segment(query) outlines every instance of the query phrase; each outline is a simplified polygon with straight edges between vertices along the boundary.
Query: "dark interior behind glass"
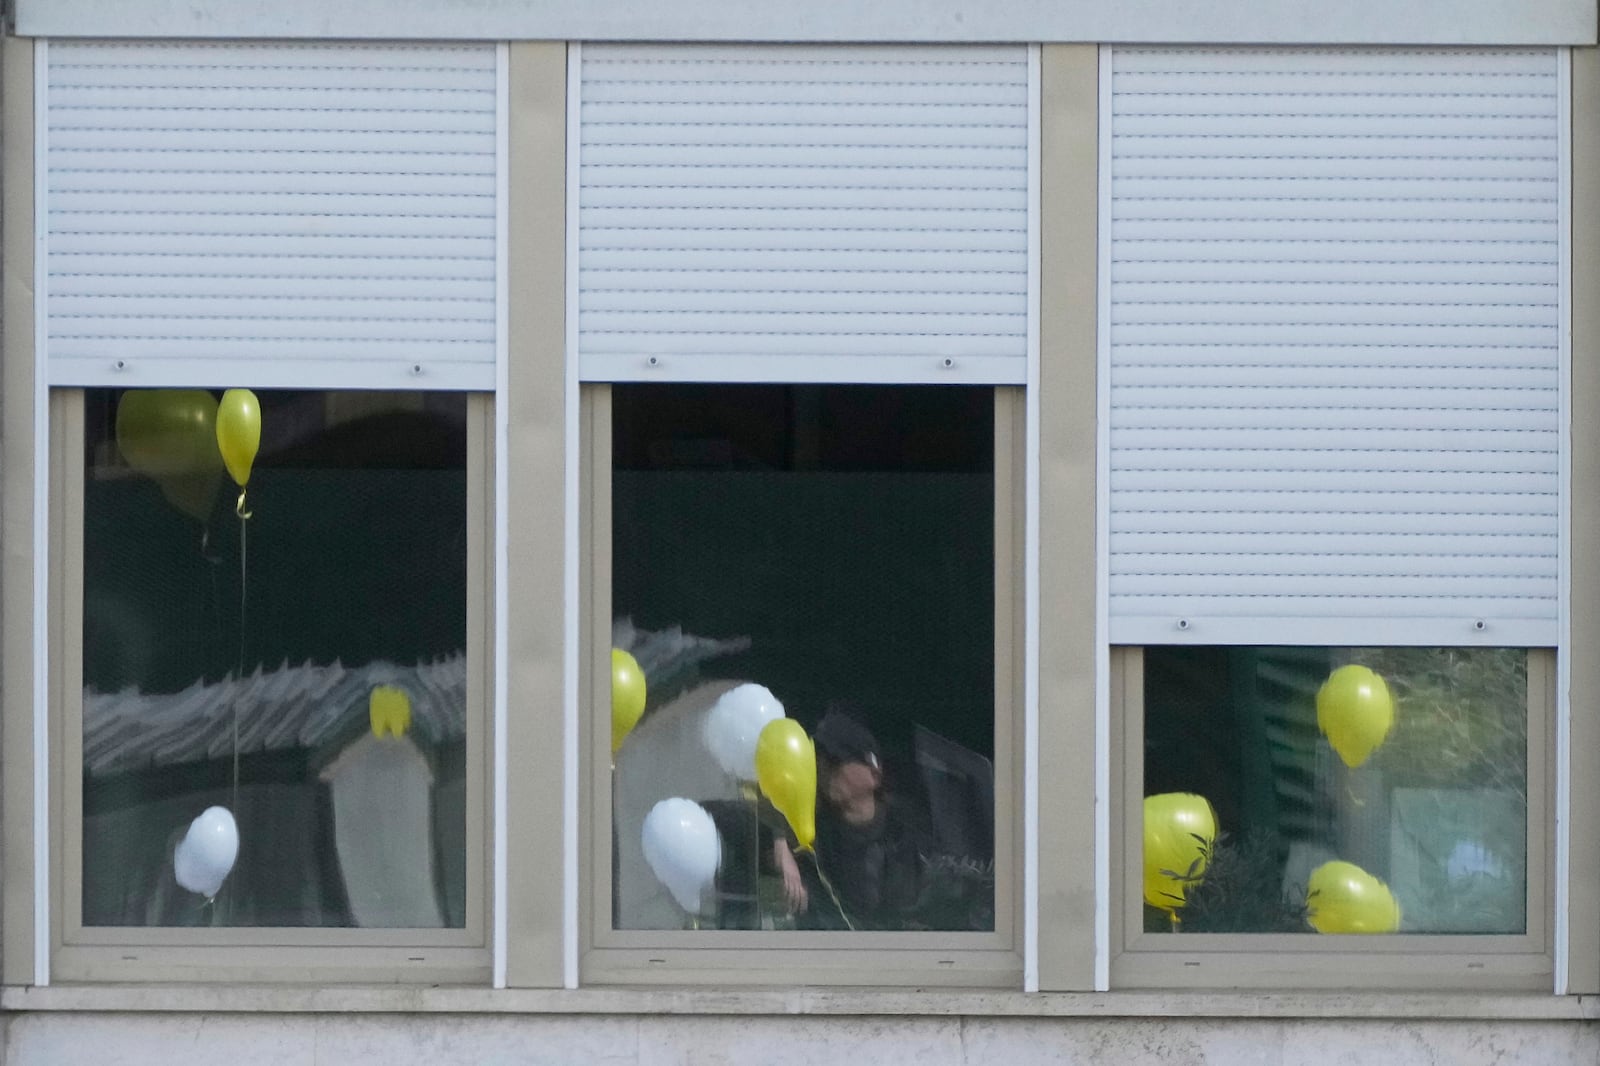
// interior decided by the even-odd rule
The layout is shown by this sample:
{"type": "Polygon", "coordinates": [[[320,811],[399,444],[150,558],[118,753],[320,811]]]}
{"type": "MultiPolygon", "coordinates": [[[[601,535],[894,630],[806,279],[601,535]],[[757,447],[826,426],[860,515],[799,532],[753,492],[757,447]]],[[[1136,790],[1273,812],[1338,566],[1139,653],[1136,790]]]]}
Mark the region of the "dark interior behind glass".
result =
{"type": "Polygon", "coordinates": [[[637,818],[661,795],[687,795],[712,809],[724,842],[716,923],[723,927],[832,928],[818,905],[794,916],[772,898],[765,839],[748,846],[747,795],[694,762],[696,744],[687,743],[683,764],[670,763],[667,716],[695,713],[697,694],[734,680],[764,684],[809,733],[830,709],[850,715],[876,739],[884,790],[919,821],[916,898],[851,923],[854,927],[968,929],[993,927],[994,583],[994,394],[989,388],[878,386],[613,385],[612,604],[619,631],[638,641],[671,630],[736,646],[706,659],[687,654],[655,669],[638,745],[658,745],[652,758],[624,748],[617,761],[617,924],[624,928],[677,927],[682,915],[663,905],[649,870],[635,865],[637,818]]]}
{"type": "Polygon", "coordinates": [[[83,633],[84,736],[83,919],[86,925],[462,926],[465,914],[466,406],[464,395],[260,391],[262,443],[249,481],[248,522],[235,517],[236,488],[218,468],[208,507],[176,507],[159,480],[130,467],[117,447],[118,390],[86,393],[83,633]],[[211,902],[173,883],[173,850],[191,819],[214,803],[234,810],[240,842],[237,864],[211,902]],[[369,694],[384,684],[406,691],[412,718],[403,736],[378,735],[369,719],[369,694]],[[240,740],[235,794],[234,713],[240,740]]]}

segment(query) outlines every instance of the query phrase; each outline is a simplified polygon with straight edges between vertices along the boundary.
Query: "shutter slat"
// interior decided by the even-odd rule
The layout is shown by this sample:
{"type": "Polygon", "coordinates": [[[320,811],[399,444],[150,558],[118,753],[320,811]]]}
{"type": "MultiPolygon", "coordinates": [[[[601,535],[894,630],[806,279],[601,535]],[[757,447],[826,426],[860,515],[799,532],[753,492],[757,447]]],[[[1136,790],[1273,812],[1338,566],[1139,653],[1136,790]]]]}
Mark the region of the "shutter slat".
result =
{"type": "Polygon", "coordinates": [[[164,157],[166,153],[198,150],[243,153],[253,158],[281,153],[330,154],[345,157],[351,169],[359,169],[363,154],[393,154],[407,158],[422,169],[439,169],[456,160],[476,154],[494,156],[493,129],[461,129],[454,123],[418,123],[391,130],[353,129],[325,118],[309,117],[297,128],[269,128],[239,125],[226,128],[141,127],[83,128],[66,127],[51,133],[51,147],[68,153],[81,150],[126,152],[123,165],[136,164],[148,156],[164,157]]]}
{"type": "Polygon", "coordinates": [[[707,311],[727,315],[752,313],[801,315],[823,320],[811,307],[820,294],[827,297],[832,307],[827,316],[881,316],[879,308],[885,295],[894,299],[902,316],[923,316],[958,319],[963,316],[989,316],[995,318],[1021,318],[1026,315],[1026,298],[1006,293],[995,294],[966,291],[921,293],[902,290],[858,290],[809,288],[794,290],[770,289],[755,294],[748,290],[683,289],[662,291],[602,290],[583,293],[581,310],[641,314],[699,314],[707,311]]]}
{"type": "Polygon", "coordinates": [[[585,71],[605,79],[625,76],[631,80],[647,80],[673,73],[689,80],[706,77],[705,71],[755,69],[762,80],[803,78],[808,81],[849,82],[895,80],[931,82],[1013,81],[1019,68],[1026,69],[1026,54],[1020,49],[1004,46],[920,45],[913,48],[897,45],[787,45],[778,49],[762,50],[715,45],[678,44],[651,50],[643,48],[594,50],[584,56],[585,71]]]}
{"type": "Polygon", "coordinates": [[[246,149],[219,151],[212,148],[208,142],[166,149],[157,152],[92,148],[70,149],[51,144],[51,174],[76,175],[74,189],[82,189],[92,174],[116,175],[118,181],[157,183],[166,176],[185,181],[204,176],[203,180],[230,179],[236,188],[240,177],[280,178],[287,176],[320,182],[326,176],[406,178],[417,175],[484,179],[493,180],[497,160],[493,152],[456,152],[422,158],[403,152],[304,151],[299,149],[263,154],[246,149]]]}
{"type": "MultiPolygon", "coordinates": [[[[1552,272],[1558,268],[1558,243],[1551,225],[1551,239],[1492,242],[1481,242],[1455,238],[1387,242],[1381,237],[1364,240],[1234,240],[1225,237],[1208,241],[1155,238],[1121,239],[1114,249],[1117,264],[1133,261],[1193,264],[1204,269],[1192,275],[1203,280],[1214,262],[1221,260],[1241,264],[1296,264],[1334,261],[1360,266],[1388,262],[1393,265],[1430,266],[1440,262],[1473,264],[1476,276],[1482,276],[1482,265],[1488,260],[1496,270],[1503,263],[1513,267],[1532,263],[1552,272]]],[[[1407,271],[1408,277],[1418,277],[1421,271],[1407,271]]]]}
{"type": "MultiPolygon", "coordinates": [[[[858,210],[942,211],[961,214],[951,222],[972,224],[974,212],[1020,213],[1025,226],[1026,189],[937,187],[922,189],[899,186],[850,185],[837,183],[813,188],[788,187],[791,211],[858,210]]],[[[675,186],[638,184],[616,187],[595,187],[586,190],[584,211],[591,217],[605,214],[612,225],[618,221],[610,212],[687,210],[714,211],[743,209],[750,211],[764,210],[770,191],[722,185],[698,186],[686,182],[675,186]]],[[[1006,222],[1012,221],[1003,214],[995,216],[1006,222]]]]}
{"type": "Polygon", "coordinates": [[[1289,74],[1301,76],[1289,90],[1305,85],[1305,76],[1320,74],[1343,79],[1365,77],[1379,69],[1388,76],[1390,87],[1406,80],[1431,78],[1446,74],[1468,74],[1477,79],[1473,84],[1480,92],[1491,91],[1497,79],[1544,78],[1554,76],[1547,49],[1496,49],[1494,67],[1486,70],[1478,49],[1392,49],[1365,51],[1358,54],[1379,56],[1387,62],[1381,68],[1352,66],[1352,50],[1337,47],[1280,49],[1261,48],[1197,49],[1186,47],[1140,47],[1120,50],[1116,58],[1117,70],[1135,78],[1151,72],[1183,72],[1219,76],[1243,77],[1289,74]]]}
{"type": "MultiPolygon", "coordinates": [[[[1439,179],[1394,175],[1310,177],[1306,176],[1209,178],[1182,174],[1170,176],[1122,176],[1117,183],[1118,197],[1114,207],[1125,201],[1165,201],[1204,200],[1222,209],[1237,201],[1339,204],[1349,201],[1364,203],[1375,209],[1392,201],[1441,206],[1461,202],[1439,188],[1439,179]]],[[[1544,204],[1553,179],[1546,177],[1489,176],[1451,177],[1448,188],[1457,196],[1466,192],[1469,204],[1476,200],[1527,205],[1544,204]]],[[[1486,161],[1479,161],[1476,170],[1488,169],[1486,161]]]]}
{"type": "Polygon", "coordinates": [[[1218,323],[1192,322],[1120,324],[1116,327],[1122,342],[1130,346],[1184,343],[1222,348],[1251,344],[1293,345],[1297,339],[1314,332],[1317,345],[1375,345],[1395,349],[1444,345],[1462,349],[1528,346],[1550,347],[1558,343],[1556,323],[1545,326],[1482,326],[1456,325],[1438,315],[1429,316],[1430,320],[1396,324],[1334,323],[1316,321],[1313,315],[1303,315],[1304,321],[1278,323],[1222,322],[1218,323]]]}
{"type": "MultiPolygon", "coordinates": [[[[1308,176],[1315,181],[1368,181],[1415,175],[1420,165],[1437,161],[1431,155],[1405,157],[1366,154],[1280,155],[1161,153],[1158,146],[1144,146],[1143,152],[1124,144],[1121,159],[1113,161],[1113,177],[1136,174],[1148,181],[1181,179],[1214,181],[1238,178],[1253,181],[1297,181],[1308,176]],[[1318,161],[1314,171],[1309,170],[1305,162],[1312,157],[1318,161]]],[[[1441,193],[1459,183],[1470,184],[1492,181],[1519,181],[1531,185],[1551,182],[1555,158],[1548,150],[1529,151],[1519,142],[1495,157],[1459,153],[1451,160],[1449,183],[1441,193]]]]}
{"type": "MultiPolygon", "coordinates": [[[[65,264],[77,255],[124,256],[131,261],[154,255],[200,255],[225,270],[227,262],[256,256],[277,263],[297,257],[327,257],[353,260],[363,273],[380,268],[367,260],[386,259],[401,261],[390,265],[424,276],[436,268],[439,258],[492,261],[493,236],[387,236],[376,234],[290,234],[282,232],[235,232],[218,225],[202,231],[171,232],[92,230],[51,233],[52,291],[61,291],[55,283],[57,262],[65,264]]],[[[62,274],[74,273],[68,265],[62,274]]],[[[52,348],[52,356],[64,354],[52,348]]]]}
{"type": "Polygon", "coordinates": [[[1528,639],[1548,625],[1543,616],[1556,608],[1555,598],[1488,597],[1469,586],[1440,591],[1424,608],[1416,595],[1319,596],[1267,592],[1261,595],[1126,595],[1130,605],[1159,606],[1164,618],[1191,622],[1185,630],[1174,625],[1158,631],[1156,623],[1147,624],[1151,634],[1142,643],[1308,644],[1318,647],[1326,642],[1315,635],[1308,639],[1300,634],[1315,634],[1328,617],[1356,617],[1372,620],[1357,632],[1347,632],[1346,644],[1358,646],[1415,644],[1426,638],[1431,646],[1457,646],[1489,641],[1516,646],[1540,645],[1539,638],[1528,639]],[[1481,614],[1496,622],[1477,635],[1469,623],[1447,627],[1439,622],[1440,614],[1465,621],[1481,614]],[[1221,640],[1209,622],[1216,619],[1236,620],[1221,640]],[[1269,641],[1249,635],[1270,624],[1273,638],[1269,641]],[[1418,626],[1431,627],[1431,639],[1410,631],[1418,626]],[[1384,624],[1401,618],[1407,626],[1398,630],[1384,624]],[[1282,624],[1287,621],[1301,624],[1292,628],[1282,624]],[[1508,631],[1519,635],[1506,641],[1508,631]]]}
{"type": "Polygon", "coordinates": [[[1509,424],[1523,424],[1530,429],[1545,429],[1559,402],[1554,389],[1432,389],[1424,384],[1412,387],[1333,386],[1339,408],[1321,407],[1331,396],[1322,386],[1138,387],[1112,386],[1112,398],[1119,408],[1148,426],[1188,423],[1197,406],[1205,409],[1206,422],[1216,416],[1226,419],[1226,426],[1271,426],[1286,419],[1296,426],[1308,429],[1346,424],[1352,419],[1371,421],[1374,411],[1397,411],[1406,415],[1406,426],[1416,429],[1457,426],[1482,427],[1485,412],[1509,424]],[[1423,415],[1417,422],[1410,415],[1423,415]]]}
{"type": "MultiPolygon", "coordinates": [[[[1209,490],[1221,496],[1235,492],[1297,492],[1306,483],[1302,469],[1279,470],[1252,468],[1248,469],[1208,469],[1205,481],[1209,490]]],[[[1183,469],[1122,467],[1111,471],[1112,482],[1117,492],[1126,496],[1136,509],[1149,498],[1145,494],[1181,488],[1189,482],[1191,472],[1183,469]]],[[[1533,471],[1524,468],[1508,472],[1474,470],[1457,472],[1455,483],[1480,493],[1513,494],[1522,491],[1533,471]]],[[[1436,485],[1453,483],[1441,477],[1440,470],[1386,470],[1382,479],[1387,491],[1407,494],[1437,491],[1436,485]]],[[[1375,481],[1372,469],[1347,469],[1319,472],[1316,481],[1322,492],[1365,492],[1375,481]]]]}
{"type": "MultiPolygon", "coordinates": [[[[192,292],[193,275],[178,273],[157,273],[153,264],[131,277],[121,273],[80,273],[59,275],[65,281],[70,280],[73,296],[53,295],[51,301],[73,301],[65,310],[81,312],[93,306],[90,299],[144,297],[155,299],[189,301],[235,298],[245,301],[268,301],[276,299],[309,299],[304,292],[307,278],[316,276],[303,269],[284,273],[202,278],[206,283],[203,294],[192,292]]],[[[482,301],[481,276],[448,276],[442,273],[425,278],[398,276],[352,276],[351,263],[327,275],[339,281],[339,293],[333,301],[438,299],[442,301],[482,301]]]]}
{"type": "Polygon", "coordinates": [[[217,71],[236,78],[278,79],[282,84],[304,85],[299,72],[339,69],[354,83],[369,81],[390,85],[394,72],[404,72],[408,83],[420,75],[494,70],[494,52],[471,44],[399,44],[365,51],[357,58],[352,55],[352,45],[345,42],[310,42],[277,51],[255,50],[242,54],[236,44],[217,42],[105,41],[72,41],[72,51],[51,56],[50,66],[52,82],[66,74],[78,79],[84,70],[103,69],[120,84],[143,76],[152,79],[149,84],[166,84],[174,71],[193,70],[215,79],[217,71]]]}
{"type": "MultiPolygon", "coordinates": [[[[1385,515],[1380,523],[1369,513],[1328,510],[1311,517],[1302,512],[1245,512],[1223,509],[1211,511],[1121,512],[1112,523],[1112,532],[1184,533],[1225,538],[1229,535],[1251,535],[1259,537],[1314,531],[1360,537],[1404,534],[1417,538],[1438,535],[1461,536],[1460,529],[1471,528],[1475,535],[1521,539],[1549,539],[1549,516],[1535,513],[1496,513],[1467,524],[1458,513],[1411,511],[1385,515]]],[[[1216,546],[1204,540],[1191,540],[1186,546],[1187,551],[1213,550],[1216,546]]],[[[1412,542],[1412,553],[1423,559],[1429,554],[1428,546],[1419,539],[1412,542]]],[[[1235,571],[1245,571],[1249,565],[1249,558],[1241,558],[1235,571]]],[[[1230,595],[1225,587],[1214,590],[1219,597],[1230,595]]]]}
{"type": "Polygon", "coordinates": [[[1316,473],[1318,480],[1349,472],[1364,474],[1380,473],[1401,481],[1412,474],[1483,474],[1550,475],[1559,469],[1554,455],[1544,451],[1432,450],[1399,457],[1387,451],[1354,448],[1226,449],[1193,447],[1178,451],[1168,448],[1138,449],[1123,447],[1114,453],[1112,471],[1173,471],[1189,477],[1201,472],[1215,475],[1218,484],[1227,484],[1230,476],[1258,473],[1270,477],[1291,473],[1316,473]]]}
{"type": "Polygon", "coordinates": [[[1519,99],[1553,89],[1555,74],[1546,62],[1544,71],[1503,71],[1490,76],[1464,68],[1455,72],[1407,68],[1416,63],[1426,64],[1427,57],[1418,52],[1396,52],[1380,58],[1388,70],[1372,69],[1366,71],[1299,69],[1289,65],[1247,72],[1178,70],[1168,73],[1127,73],[1119,87],[1127,94],[1152,95],[1202,94],[1269,101],[1278,95],[1323,96],[1338,102],[1349,96],[1387,97],[1398,101],[1394,110],[1403,112],[1416,106],[1416,101],[1443,95],[1467,96],[1487,102],[1496,98],[1519,99]]]}
{"type": "Polygon", "coordinates": [[[1144,429],[1112,427],[1112,448],[1149,448],[1172,451],[1185,449],[1192,442],[1215,448],[1241,448],[1342,450],[1358,439],[1364,448],[1419,454],[1437,451],[1479,452],[1484,450],[1541,453],[1556,447],[1556,430],[1520,431],[1482,430],[1471,427],[1433,430],[1394,426],[1395,418],[1386,418],[1383,425],[1375,419],[1364,420],[1366,424],[1326,429],[1292,426],[1237,428],[1230,426],[1206,427],[1195,419],[1186,425],[1144,429]]]}
{"type": "MultiPolygon", "coordinates": [[[[1329,551],[1312,558],[1301,554],[1263,554],[1256,557],[1260,574],[1281,577],[1321,576],[1334,577],[1413,577],[1418,556],[1402,553],[1342,553],[1329,551]]],[[[1538,555],[1496,554],[1493,568],[1507,579],[1550,579],[1557,572],[1549,561],[1538,555]]],[[[1431,569],[1436,576],[1474,578],[1481,574],[1484,564],[1479,555],[1453,557],[1433,555],[1431,569]]],[[[1229,557],[1224,555],[1178,555],[1187,564],[1181,574],[1188,576],[1227,576],[1231,573],[1229,557]]],[[[1127,572],[1149,577],[1148,572],[1130,567],[1127,572]]],[[[1137,563],[1143,556],[1133,556],[1128,563],[1137,563]]]]}
{"type": "Polygon", "coordinates": [[[618,189],[716,189],[733,193],[775,185],[800,193],[833,188],[913,190],[931,189],[955,193],[1000,191],[1026,194],[1027,174],[1009,165],[963,167],[947,163],[934,167],[901,166],[886,168],[817,165],[824,161],[813,153],[792,166],[767,167],[756,163],[711,165],[693,159],[677,165],[623,162],[590,166],[582,179],[585,198],[618,189]]]}
{"type": "Polygon", "coordinates": [[[1470,367],[1482,375],[1475,382],[1485,388],[1523,387],[1546,382],[1553,388],[1557,379],[1542,345],[1500,346],[1494,350],[1492,363],[1473,346],[1411,346],[1404,354],[1404,362],[1398,362],[1393,351],[1377,346],[1362,347],[1321,344],[1314,347],[1262,344],[1232,345],[1222,363],[1222,355],[1207,347],[1179,344],[1141,347],[1124,353],[1124,361],[1119,365],[1117,386],[1161,382],[1174,384],[1259,385],[1260,371],[1292,358],[1297,368],[1296,385],[1347,386],[1352,372],[1391,374],[1396,385],[1413,383],[1418,372],[1438,379],[1438,372],[1470,367]],[[1536,380],[1527,375],[1530,369],[1544,375],[1536,380]]]}
{"type": "MultiPolygon", "coordinates": [[[[753,324],[751,329],[654,331],[650,335],[649,356],[681,356],[655,375],[634,364],[635,371],[651,380],[738,381],[760,373],[760,369],[724,360],[713,361],[714,373],[695,367],[693,356],[739,356],[747,362],[753,349],[776,362],[788,356],[783,375],[808,380],[825,372],[829,382],[881,382],[938,380],[927,366],[938,353],[955,350],[958,343],[962,362],[1007,358],[1017,348],[1017,335],[1008,332],[988,335],[962,334],[958,339],[908,323],[907,328],[885,331],[816,328],[803,332],[782,330],[782,322],[772,321],[753,324]],[[916,365],[902,364],[890,372],[865,364],[896,357],[916,358],[916,365]]],[[[640,356],[637,330],[620,330],[612,332],[592,331],[585,338],[585,351],[596,356],[640,356]]],[[[972,379],[980,382],[999,371],[993,362],[972,379]]]]}
{"type": "Polygon", "coordinates": [[[1338,565],[1337,560],[1347,556],[1401,560],[1407,568],[1415,568],[1419,562],[1437,559],[1441,567],[1449,567],[1455,557],[1481,567],[1485,559],[1515,558],[1539,561],[1547,575],[1554,576],[1553,547],[1549,533],[1508,530],[1487,530],[1466,534],[1447,530],[1422,534],[1406,531],[1370,533],[1337,530],[1245,532],[1223,530],[1212,534],[1214,541],[1204,553],[1195,551],[1194,535],[1188,530],[1121,528],[1117,531],[1127,549],[1117,566],[1120,573],[1136,573],[1159,561],[1171,559],[1231,560],[1246,555],[1262,559],[1263,567],[1276,564],[1282,556],[1293,554],[1327,561],[1329,567],[1338,565]]]}
{"type": "MultiPolygon", "coordinates": [[[[408,173],[404,192],[372,193],[371,173],[328,172],[324,173],[289,170],[295,177],[294,192],[258,193],[238,189],[238,173],[226,170],[152,170],[120,174],[121,186],[114,194],[122,206],[134,209],[172,198],[181,206],[197,205],[199,197],[214,197],[218,206],[229,207],[275,196],[306,210],[316,209],[327,195],[366,196],[376,208],[401,202],[423,208],[462,200],[459,190],[461,173],[408,173]]],[[[61,169],[52,174],[53,202],[58,205],[72,204],[74,198],[106,195],[104,171],[88,169],[61,169]]],[[[493,212],[493,199],[484,198],[485,210],[493,212]]]]}
{"type": "Polygon", "coordinates": [[[1448,280],[1379,282],[1364,280],[1307,282],[1262,278],[1255,280],[1136,281],[1129,279],[1119,281],[1119,290],[1126,299],[1144,305],[1187,303],[1202,306],[1213,304],[1299,304],[1312,306],[1349,305],[1380,306],[1384,305],[1489,306],[1521,307],[1557,305],[1560,296],[1557,283],[1528,281],[1454,282],[1448,280]]]}
{"type": "MultiPolygon", "coordinates": [[[[486,325],[471,316],[424,318],[396,315],[393,308],[374,308],[372,312],[391,311],[356,317],[347,313],[324,317],[303,317],[297,314],[257,313],[253,315],[189,316],[183,335],[172,334],[171,318],[103,315],[91,317],[57,315],[57,334],[63,343],[100,341],[109,345],[142,339],[177,340],[192,339],[212,344],[214,349],[257,339],[270,331],[274,342],[287,345],[300,341],[307,347],[307,359],[314,359],[319,345],[325,342],[401,346],[414,341],[433,341],[461,345],[493,341],[493,323],[486,325]]],[[[127,354],[122,348],[114,348],[119,358],[127,354]]]]}

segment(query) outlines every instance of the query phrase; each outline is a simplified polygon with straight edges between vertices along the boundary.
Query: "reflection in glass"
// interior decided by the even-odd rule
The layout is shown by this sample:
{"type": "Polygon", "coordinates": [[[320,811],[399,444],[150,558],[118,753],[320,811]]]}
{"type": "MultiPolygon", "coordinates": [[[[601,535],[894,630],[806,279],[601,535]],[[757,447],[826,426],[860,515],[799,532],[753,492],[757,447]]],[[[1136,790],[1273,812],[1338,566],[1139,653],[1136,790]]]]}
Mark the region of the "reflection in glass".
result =
{"type": "Polygon", "coordinates": [[[632,654],[647,677],[648,708],[616,752],[614,768],[613,921],[616,928],[987,930],[994,928],[994,395],[989,389],[915,387],[618,385],[613,387],[612,554],[613,644],[632,654]],[[759,794],[753,752],[761,728],[772,715],[794,719],[815,744],[815,850],[801,849],[795,824],[759,794]],[[709,819],[672,804],[682,818],[648,817],[664,800],[691,800],[709,819]],[[718,863],[706,862],[705,825],[714,826],[718,863]],[[765,708],[757,684],[780,706],[765,708]]]}
{"type": "Polygon", "coordinates": [[[217,392],[87,392],[83,526],[83,920],[85,925],[462,927],[466,912],[466,405],[461,395],[260,391],[262,440],[249,481],[249,519],[235,517],[236,489],[193,427],[217,392]],[[180,886],[173,865],[192,820],[214,805],[234,813],[239,839],[238,857],[213,899],[180,886]],[[117,419],[126,395],[140,416],[117,419]]]}
{"type": "Polygon", "coordinates": [[[1149,931],[1511,934],[1526,930],[1527,838],[1527,654],[1519,648],[1386,648],[1158,647],[1145,650],[1144,782],[1146,798],[1146,855],[1158,850],[1181,869],[1146,869],[1145,927],[1149,931]],[[1217,836],[1191,845],[1205,856],[1193,870],[1161,831],[1173,794],[1203,797],[1214,811],[1217,836]],[[1151,882],[1166,906],[1150,906],[1151,882]]]}

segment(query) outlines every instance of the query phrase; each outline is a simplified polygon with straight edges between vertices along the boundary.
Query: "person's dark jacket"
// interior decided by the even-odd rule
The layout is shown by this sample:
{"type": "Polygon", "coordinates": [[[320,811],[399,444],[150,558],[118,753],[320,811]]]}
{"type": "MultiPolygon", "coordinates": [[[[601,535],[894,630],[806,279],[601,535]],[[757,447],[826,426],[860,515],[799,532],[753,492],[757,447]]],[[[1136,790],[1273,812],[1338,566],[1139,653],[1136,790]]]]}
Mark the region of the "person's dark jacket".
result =
{"type": "Polygon", "coordinates": [[[926,831],[910,807],[890,796],[881,797],[874,820],[865,826],[850,825],[822,804],[818,804],[814,861],[803,855],[800,864],[809,897],[808,912],[800,918],[804,928],[896,930],[905,928],[919,899],[922,882],[922,854],[927,850],[926,831]]]}

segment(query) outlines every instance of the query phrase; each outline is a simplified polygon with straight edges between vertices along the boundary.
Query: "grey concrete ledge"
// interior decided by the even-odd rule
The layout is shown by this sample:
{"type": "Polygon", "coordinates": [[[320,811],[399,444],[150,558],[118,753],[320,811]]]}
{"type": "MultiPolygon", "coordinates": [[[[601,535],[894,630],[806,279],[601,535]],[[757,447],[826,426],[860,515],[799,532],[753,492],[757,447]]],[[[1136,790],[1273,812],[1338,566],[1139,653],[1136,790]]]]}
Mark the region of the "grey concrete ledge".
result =
{"type": "Polygon", "coordinates": [[[1221,992],[1024,993],[1011,991],[982,991],[849,989],[603,988],[548,990],[384,986],[299,987],[259,985],[64,985],[47,987],[11,986],[0,989],[0,1012],[294,1013],[336,1012],[462,1014],[794,1016],[798,1015],[1139,1018],[1148,1017],[1586,1021],[1600,1020],[1600,996],[1308,992],[1288,994],[1221,992]]]}

